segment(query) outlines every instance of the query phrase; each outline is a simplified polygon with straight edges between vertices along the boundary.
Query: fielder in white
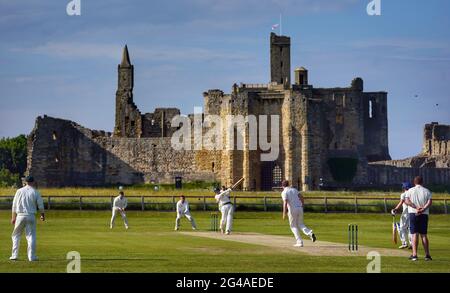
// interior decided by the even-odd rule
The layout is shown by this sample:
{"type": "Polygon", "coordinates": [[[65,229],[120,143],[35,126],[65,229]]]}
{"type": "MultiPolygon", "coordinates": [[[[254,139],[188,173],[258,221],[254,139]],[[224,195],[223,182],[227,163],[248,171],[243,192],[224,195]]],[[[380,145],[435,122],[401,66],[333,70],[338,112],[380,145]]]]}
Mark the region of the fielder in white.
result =
{"type": "Polygon", "coordinates": [[[40,220],[45,221],[44,207],[42,198],[39,192],[34,187],[34,181],[33,177],[29,176],[25,179],[27,185],[22,188],[18,189],[14,197],[12,207],[12,216],[11,223],[15,226],[12,235],[12,255],[9,259],[14,261],[18,259],[21,236],[24,230],[25,230],[26,237],[28,244],[27,252],[29,261],[37,261],[38,259],[36,255],[36,222],[35,215],[38,208],[40,212],[40,220]]]}
{"type": "Polygon", "coordinates": [[[189,204],[186,200],[184,195],[181,195],[179,200],[176,205],[177,216],[176,219],[175,227],[175,231],[179,230],[180,223],[181,217],[185,216],[191,224],[193,230],[196,230],[196,226],[195,221],[191,214],[190,213],[189,208],[189,204]]]}
{"type": "Polygon", "coordinates": [[[408,182],[404,182],[402,185],[403,192],[400,197],[400,201],[397,205],[391,212],[394,217],[398,210],[402,207],[402,213],[400,217],[399,233],[402,244],[398,249],[403,249],[408,248],[409,250],[412,246],[412,238],[409,232],[409,218],[408,207],[405,202],[405,198],[407,191],[413,186],[408,182]]]}
{"type": "Polygon", "coordinates": [[[123,187],[119,187],[119,196],[116,197],[113,202],[112,213],[112,215],[110,225],[111,230],[114,226],[115,218],[117,215],[119,212],[124,222],[125,228],[128,229],[129,227],[127,218],[125,212],[125,210],[127,206],[127,200],[125,196],[123,191],[123,187]]]}
{"type": "Polygon", "coordinates": [[[303,247],[303,241],[300,234],[300,230],[306,235],[314,242],[316,241],[316,237],[312,230],[305,226],[303,219],[303,208],[304,202],[303,198],[298,190],[294,188],[289,186],[289,181],[285,180],[282,183],[283,190],[281,194],[283,201],[283,221],[288,213],[290,228],[296,239],[296,244],[293,246],[299,247],[303,247]]]}
{"type": "Polygon", "coordinates": [[[225,232],[228,236],[232,230],[234,211],[234,207],[230,199],[230,194],[232,190],[231,188],[226,189],[223,186],[221,190],[217,188],[215,190],[216,196],[215,194],[215,199],[218,203],[221,214],[220,229],[221,233],[225,232]]]}

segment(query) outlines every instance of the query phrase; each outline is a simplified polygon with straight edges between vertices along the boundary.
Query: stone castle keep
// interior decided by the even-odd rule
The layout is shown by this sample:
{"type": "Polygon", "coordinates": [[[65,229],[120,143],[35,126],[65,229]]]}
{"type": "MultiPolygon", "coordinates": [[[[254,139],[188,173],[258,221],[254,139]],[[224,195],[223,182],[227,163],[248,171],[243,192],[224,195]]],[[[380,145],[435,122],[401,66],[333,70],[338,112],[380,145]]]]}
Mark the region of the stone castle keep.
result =
{"type": "MultiPolygon", "coordinates": [[[[123,51],[122,60],[118,68],[118,88],[116,93],[115,126],[112,133],[87,129],[71,121],[48,117],[38,117],[28,142],[28,172],[35,177],[41,186],[100,186],[116,184],[163,183],[174,183],[174,177],[181,176],[184,181],[218,181],[227,186],[244,176],[242,188],[246,190],[269,190],[280,185],[282,179],[287,179],[302,190],[312,190],[320,188],[367,187],[384,187],[396,185],[419,174],[425,177],[427,184],[448,184],[450,180],[450,127],[434,123],[425,125],[423,153],[415,157],[403,160],[391,160],[388,145],[387,95],[385,91],[374,92],[364,92],[363,79],[355,78],[348,87],[332,88],[315,88],[309,82],[307,69],[302,67],[294,69],[294,81],[291,83],[290,38],[272,33],[270,37],[270,82],[266,84],[234,84],[229,94],[217,89],[208,90],[204,94],[204,116],[214,114],[224,119],[228,115],[279,115],[279,154],[275,161],[261,161],[261,154],[266,152],[260,149],[250,150],[248,127],[236,135],[243,136],[243,150],[229,150],[225,148],[214,150],[176,150],[171,147],[171,136],[178,129],[171,127],[172,118],[180,114],[180,110],[175,108],[156,108],[153,113],[142,114],[133,101],[134,70],[126,45],[123,51]]],[[[188,115],[192,122],[194,116],[188,115]]]]}

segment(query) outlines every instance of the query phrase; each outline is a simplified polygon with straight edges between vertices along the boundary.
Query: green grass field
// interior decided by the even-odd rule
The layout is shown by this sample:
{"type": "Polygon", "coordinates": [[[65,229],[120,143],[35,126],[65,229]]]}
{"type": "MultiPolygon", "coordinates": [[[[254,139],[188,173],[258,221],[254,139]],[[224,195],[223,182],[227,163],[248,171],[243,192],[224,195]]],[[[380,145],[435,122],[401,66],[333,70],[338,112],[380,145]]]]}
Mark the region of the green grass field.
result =
{"type": "MultiPolygon", "coordinates": [[[[116,228],[111,231],[108,226],[110,215],[110,211],[49,211],[47,222],[38,222],[38,250],[39,262],[30,263],[26,260],[26,240],[22,238],[20,261],[14,262],[9,261],[11,245],[10,235],[12,230],[9,211],[0,211],[0,218],[0,266],[0,272],[65,272],[67,263],[66,254],[70,251],[78,251],[81,255],[81,272],[361,272],[365,272],[368,261],[364,256],[312,256],[260,245],[256,245],[184,235],[173,231],[175,213],[129,211],[128,216],[131,228],[125,232],[120,218],[116,218],[116,228]]],[[[371,214],[337,214],[305,213],[305,223],[313,228],[319,240],[347,243],[347,224],[356,222],[360,228],[360,244],[380,248],[396,248],[391,242],[391,217],[387,215],[371,214]]],[[[381,272],[450,272],[450,217],[446,215],[431,215],[429,235],[433,262],[425,262],[422,258],[415,264],[404,257],[381,257],[381,272]]],[[[235,232],[255,232],[273,235],[281,235],[292,236],[287,222],[282,222],[280,213],[266,212],[239,212],[235,214],[235,232]]],[[[194,212],[200,230],[209,230],[209,212],[194,212]]],[[[189,223],[183,218],[181,230],[190,231],[189,223]]],[[[418,255],[423,257],[423,250],[418,255]]]]}

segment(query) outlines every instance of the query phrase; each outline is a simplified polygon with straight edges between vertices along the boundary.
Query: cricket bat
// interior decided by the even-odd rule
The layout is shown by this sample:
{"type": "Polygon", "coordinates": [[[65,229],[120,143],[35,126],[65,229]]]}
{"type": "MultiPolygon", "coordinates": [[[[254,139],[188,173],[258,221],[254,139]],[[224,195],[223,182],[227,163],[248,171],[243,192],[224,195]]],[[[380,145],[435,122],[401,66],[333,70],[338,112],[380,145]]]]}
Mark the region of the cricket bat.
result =
{"type": "Polygon", "coordinates": [[[395,222],[395,216],[391,217],[393,218],[392,227],[392,240],[394,244],[397,244],[397,226],[395,222]]]}
{"type": "Polygon", "coordinates": [[[238,186],[244,179],[245,178],[242,178],[240,179],[230,187],[232,190],[238,186]]]}

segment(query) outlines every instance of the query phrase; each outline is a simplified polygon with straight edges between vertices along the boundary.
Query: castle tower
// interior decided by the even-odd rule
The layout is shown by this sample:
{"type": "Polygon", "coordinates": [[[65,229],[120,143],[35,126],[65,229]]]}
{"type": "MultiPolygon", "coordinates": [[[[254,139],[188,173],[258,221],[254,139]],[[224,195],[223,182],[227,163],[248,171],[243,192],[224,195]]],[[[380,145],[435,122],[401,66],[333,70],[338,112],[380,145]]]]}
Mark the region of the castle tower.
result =
{"type": "Polygon", "coordinates": [[[116,92],[116,107],[115,124],[114,135],[120,137],[140,137],[142,130],[142,119],[139,111],[133,101],[134,72],[134,68],[130,61],[127,45],[125,45],[122,54],[121,64],[118,65],[118,88],[116,92]]]}
{"type": "Polygon", "coordinates": [[[270,38],[270,55],[271,77],[271,82],[274,82],[278,84],[283,84],[289,88],[291,81],[290,74],[290,38],[286,36],[278,36],[274,33],[271,33],[270,38]]]}
{"type": "Polygon", "coordinates": [[[295,84],[298,85],[308,85],[308,70],[303,67],[299,67],[301,68],[297,68],[294,70],[295,78],[295,84]]]}

